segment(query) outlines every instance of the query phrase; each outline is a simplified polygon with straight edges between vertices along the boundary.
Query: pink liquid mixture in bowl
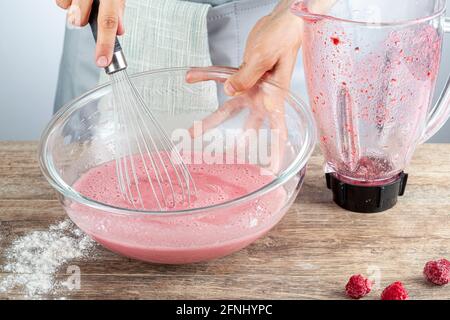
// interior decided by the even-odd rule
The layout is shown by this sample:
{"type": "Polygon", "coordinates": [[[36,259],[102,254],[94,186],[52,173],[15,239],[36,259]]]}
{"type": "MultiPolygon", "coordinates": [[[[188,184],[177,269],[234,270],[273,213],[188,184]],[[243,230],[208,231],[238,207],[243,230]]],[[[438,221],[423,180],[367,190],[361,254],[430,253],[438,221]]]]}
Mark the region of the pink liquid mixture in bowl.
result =
{"type": "MultiPolygon", "coordinates": [[[[313,118],[308,106],[292,94],[272,83],[261,81],[250,92],[237,97],[225,96],[223,85],[235,71],[218,67],[208,68],[177,68],[151,71],[133,75],[131,80],[141,92],[143,100],[151,109],[169,137],[183,146],[183,155],[201,155],[202,161],[186,161],[198,191],[188,204],[177,199],[175,208],[160,210],[141,162],[135,158],[143,206],[139,198],[129,202],[124,199],[118,185],[114,158],[117,153],[117,116],[111,84],[101,85],[72,102],[55,115],[43,133],[39,150],[42,173],[57,191],[64,209],[77,226],[106,248],[125,256],[155,263],[178,264],[209,260],[227,255],[245,247],[266,233],[280,221],[298,194],[305,175],[305,167],[315,147],[316,133],[313,118]],[[189,130],[196,122],[201,122],[229,103],[237,107],[236,112],[231,112],[226,120],[214,129],[213,141],[205,136],[192,139],[189,130]],[[280,118],[288,134],[274,130],[271,117],[260,111],[271,110],[274,101],[279,101],[282,96],[284,103],[284,117],[280,118]],[[264,121],[242,145],[236,134],[247,128],[255,114],[264,121]],[[218,152],[229,151],[233,146],[246,161],[227,161],[224,165],[215,160],[218,152]],[[193,74],[198,73],[212,80],[189,84],[186,80],[193,74]],[[216,150],[213,161],[204,158],[212,149],[216,150]],[[272,174],[264,169],[267,165],[278,169],[272,174]]],[[[171,195],[169,186],[163,185],[161,195],[171,195]]],[[[131,146],[131,152],[139,152],[137,146],[131,146]]],[[[158,145],[152,151],[166,149],[158,145]]]]}
{"type": "MultiPolygon", "coordinates": [[[[125,215],[105,214],[99,210],[76,203],[69,206],[67,210],[72,220],[101,244],[110,250],[129,257],[155,263],[180,264],[208,260],[227,255],[245,247],[266,233],[281,219],[288,207],[286,200],[287,194],[282,186],[252,201],[230,207],[214,208],[215,205],[239,198],[258,190],[274,180],[274,176],[269,174],[258,166],[247,164],[205,164],[199,165],[193,164],[188,167],[196,183],[197,191],[190,204],[179,201],[173,210],[180,210],[211,207],[200,212],[185,214],[168,212],[158,215],[125,215]]],[[[112,161],[91,169],[85,173],[73,184],[73,188],[85,197],[115,207],[132,209],[133,205],[122,197],[117,181],[115,162],[112,161]]],[[[147,187],[141,188],[146,210],[158,210],[149,182],[147,187]]],[[[146,173],[136,158],[138,178],[146,182],[146,173]]]]}

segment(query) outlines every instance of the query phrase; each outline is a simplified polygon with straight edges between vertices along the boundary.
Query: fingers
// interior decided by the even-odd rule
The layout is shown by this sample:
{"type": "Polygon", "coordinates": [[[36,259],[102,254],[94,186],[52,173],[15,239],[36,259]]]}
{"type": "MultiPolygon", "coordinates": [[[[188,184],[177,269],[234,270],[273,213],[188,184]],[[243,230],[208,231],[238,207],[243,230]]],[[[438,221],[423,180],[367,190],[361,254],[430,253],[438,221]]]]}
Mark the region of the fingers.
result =
{"type": "Polygon", "coordinates": [[[277,63],[273,71],[269,74],[268,78],[278,84],[282,88],[288,90],[290,87],[292,77],[295,67],[297,60],[298,51],[294,50],[294,51],[283,54],[277,63]]]}
{"type": "Polygon", "coordinates": [[[228,119],[241,110],[244,106],[244,100],[240,98],[236,98],[227,101],[213,113],[202,120],[201,126],[200,130],[194,126],[189,129],[189,133],[193,139],[203,135],[206,132],[216,127],[228,119]]]}
{"type": "Polygon", "coordinates": [[[263,90],[263,104],[270,117],[275,117],[279,114],[284,115],[284,104],[287,96],[296,62],[296,51],[282,56],[276,66],[267,78],[279,86],[265,86],[263,90]]]}
{"type": "Polygon", "coordinates": [[[121,9],[122,1],[118,0],[102,0],[100,2],[98,20],[98,31],[96,51],[96,62],[99,67],[107,67],[111,63],[114,46],[119,27],[119,17],[121,9]]]}
{"type": "Polygon", "coordinates": [[[267,116],[267,113],[264,107],[263,92],[259,89],[254,89],[256,90],[251,90],[246,93],[245,96],[248,96],[250,113],[244,125],[244,131],[251,130],[259,130],[263,124],[267,116]]]}
{"type": "Polygon", "coordinates": [[[276,63],[277,57],[271,54],[270,50],[262,48],[263,49],[248,49],[245,55],[246,55],[245,63],[241,67],[237,73],[231,76],[225,84],[225,92],[232,97],[240,94],[253,87],[264,75],[267,71],[271,70],[276,63]]]}
{"type": "MultiPolygon", "coordinates": [[[[98,24],[98,30],[96,50],[96,62],[99,67],[106,67],[111,63],[116,36],[124,34],[123,18],[125,7],[125,0],[101,0],[99,5],[98,24]]],[[[71,25],[81,27],[88,24],[92,6],[94,0],[56,0],[57,5],[64,9],[68,9],[68,21],[71,25]]]]}
{"type": "Polygon", "coordinates": [[[81,27],[82,27],[88,24],[90,12],[91,12],[92,0],[72,0],[72,2],[68,11],[68,14],[67,18],[69,23],[74,26],[81,27]]]}
{"type": "Polygon", "coordinates": [[[270,170],[275,173],[277,173],[282,169],[285,153],[286,145],[288,138],[288,133],[286,121],[285,108],[286,95],[287,95],[296,61],[296,52],[293,52],[282,57],[272,73],[270,74],[269,79],[274,82],[277,83],[280,88],[273,86],[264,90],[264,105],[268,115],[271,130],[275,138],[271,142],[272,153],[270,170]]]}
{"type": "Polygon", "coordinates": [[[71,4],[72,0],[56,0],[56,4],[61,8],[64,9],[68,9],[71,4]]]}
{"type": "Polygon", "coordinates": [[[271,140],[271,164],[270,169],[273,173],[277,173],[281,170],[284,159],[286,146],[288,139],[288,133],[285,114],[284,109],[284,101],[283,106],[279,107],[277,111],[268,113],[272,139],[271,140]]]}
{"type": "Polygon", "coordinates": [[[262,113],[258,112],[251,112],[246,121],[244,125],[244,131],[251,130],[259,130],[263,124],[266,117],[266,115],[262,113]]]}

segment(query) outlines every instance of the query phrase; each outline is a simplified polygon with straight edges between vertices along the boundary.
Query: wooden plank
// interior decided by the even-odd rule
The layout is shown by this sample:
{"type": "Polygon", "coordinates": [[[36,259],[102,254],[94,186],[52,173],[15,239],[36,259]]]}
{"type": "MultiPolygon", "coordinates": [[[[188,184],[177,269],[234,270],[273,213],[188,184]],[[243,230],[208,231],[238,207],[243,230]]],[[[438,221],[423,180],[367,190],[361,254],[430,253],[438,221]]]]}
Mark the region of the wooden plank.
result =
{"type": "MultiPolygon", "coordinates": [[[[100,247],[96,248],[92,257],[86,261],[71,261],[70,264],[80,266],[82,276],[81,290],[63,291],[42,298],[88,298],[129,299],[150,298],[156,299],[177,298],[197,299],[202,298],[272,298],[337,299],[344,298],[342,291],[348,276],[355,273],[380,273],[382,287],[396,280],[402,280],[410,291],[411,297],[417,299],[450,298],[450,287],[435,288],[425,283],[422,277],[423,265],[427,260],[450,256],[450,145],[424,145],[419,148],[408,171],[411,175],[406,194],[394,209],[383,214],[365,215],[346,212],[331,204],[331,194],[325,189],[320,155],[316,153],[310,161],[307,178],[301,194],[283,220],[266,236],[247,248],[228,257],[209,262],[183,266],[165,266],[148,264],[121,257],[100,247]]],[[[55,193],[40,174],[36,160],[31,160],[35,154],[36,143],[1,142],[0,150],[0,251],[6,248],[17,237],[33,230],[45,230],[50,225],[65,218],[65,213],[56,198],[55,193]]],[[[23,298],[23,292],[17,288],[5,293],[0,293],[0,298],[23,298]]],[[[377,288],[369,298],[377,300],[382,288],[377,288]]],[[[66,278],[65,267],[58,271],[57,278],[66,278]]],[[[0,256],[0,266],[5,260],[0,256]]]]}

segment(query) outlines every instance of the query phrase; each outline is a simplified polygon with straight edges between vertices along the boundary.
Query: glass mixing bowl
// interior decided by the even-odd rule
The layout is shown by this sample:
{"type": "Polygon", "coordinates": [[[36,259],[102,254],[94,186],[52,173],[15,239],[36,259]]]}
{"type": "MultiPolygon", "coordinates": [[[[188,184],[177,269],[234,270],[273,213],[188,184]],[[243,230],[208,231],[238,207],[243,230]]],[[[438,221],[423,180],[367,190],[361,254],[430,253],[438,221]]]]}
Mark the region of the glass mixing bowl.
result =
{"type": "MultiPolygon", "coordinates": [[[[131,76],[132,81],[169,135],[174,139],[180,139],[180,134],[212,113],[225,103],[225,107],[219,113],[229,117],[211,131],[223,136],[216,143],[230,143],[226,140],[242,137],[244,128],[254,127],[258,133],[256,143],[235,143],[233,149],[245,148],[243,159],[261,167],[262,172],[271,172],[273,179],[261,188],[236,199],[207,207],[166,212],[121,208],[98,202],[78,192],[73,186],[81,176],[89,170],[114,159],[115,129],[111,87],[109,83],[99,86],[70,103],[56,114],[43,133],[39,150],[41,169],[48,181],[58,192],[63,207],[75,224],[100,244],[114,252],[133,258],[155,263],[181,264],[208,260],[230,254],[247,246],[263,235],[279,222],[296,198],[303,182],[307,162],[314,148],[316,135],[313,119],[308,107],[289,92],[270,82],[261,82],[248,93],[235,97],[227,97],[223,90],[223,83],[236,70],[225,68],[213,67],[209,68],[179,68],[145,72],[131,76]],[[276,131],[278,127],[286,128],[288,134],[275,136],[260,133],[276,131]],[[256,149],[268,151],[250,159],[250,151],[256,149]],[[275,139],[283,145],[273,148],[275,139]]],[[[204,151],[204,144],[212,143],[206,134],[193,139],[193,152],[204,151]]]]}

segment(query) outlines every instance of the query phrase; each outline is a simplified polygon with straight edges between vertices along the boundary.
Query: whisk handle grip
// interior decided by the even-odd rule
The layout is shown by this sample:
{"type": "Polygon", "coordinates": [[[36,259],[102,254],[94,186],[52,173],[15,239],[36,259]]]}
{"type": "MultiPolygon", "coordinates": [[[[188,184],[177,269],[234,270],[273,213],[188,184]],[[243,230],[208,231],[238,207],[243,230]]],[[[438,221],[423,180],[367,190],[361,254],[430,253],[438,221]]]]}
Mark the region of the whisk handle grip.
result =
{"type": "MultiPolygon", "coordinates": [[[[106,74],[110,74],[126,69],[127,65],[125,58],[123,54],[121,44],[116,36],[114,46],[112,62],[109,66],[105,68],[106,74]]],[[[100,1],[98,0],[93,0],[91,11],[89,19],[89,23],[96,43],[97,42],[98,30],[98,17],[100,1]]]]}

